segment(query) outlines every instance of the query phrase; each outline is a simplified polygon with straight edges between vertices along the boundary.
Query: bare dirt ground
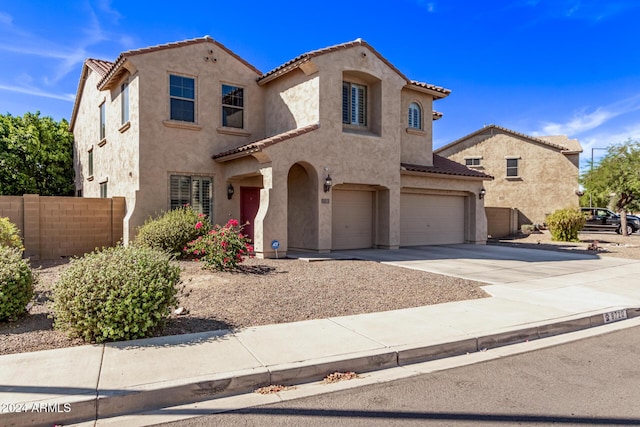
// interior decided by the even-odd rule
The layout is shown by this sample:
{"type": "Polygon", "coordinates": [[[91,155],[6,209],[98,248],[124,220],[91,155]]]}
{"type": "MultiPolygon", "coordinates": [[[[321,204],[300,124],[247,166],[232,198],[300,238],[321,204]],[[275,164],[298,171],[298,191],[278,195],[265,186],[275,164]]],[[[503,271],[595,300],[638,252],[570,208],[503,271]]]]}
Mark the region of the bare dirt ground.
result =
{"type": "MultiPolygon", "coordinates": [[[[201,269],[201,263],[180,260],[184,289],[179,298],[180,306],[189,311],[184,315],[171,315],[165,328],[156,335],[169,335],[290,322],[390,310],[486,297],[478,282],[386,265],[368,261],[334,261],[308,262],[292,259],[247,259],[240,272],[212,272],[201,269]]],[[[65,347],[84,344],[82,340],[72,339],[53,329],[49,301],[53,285],[60,274],[68,265],[66,261],[48,261],[33,265],[40,273],[31,312],[14,322],[0,322],[0,355],[65,347]]],[[[488,243],[538,249],[581,252],[635,259],[640,259],[640,235],[625,237],[610,233],[581,234],[579,243],[552,242],[548,231],[505,239],[493,240],[488,243]],[[597,251],[589,250],[588,246],[596,244],[597,251]]]]}

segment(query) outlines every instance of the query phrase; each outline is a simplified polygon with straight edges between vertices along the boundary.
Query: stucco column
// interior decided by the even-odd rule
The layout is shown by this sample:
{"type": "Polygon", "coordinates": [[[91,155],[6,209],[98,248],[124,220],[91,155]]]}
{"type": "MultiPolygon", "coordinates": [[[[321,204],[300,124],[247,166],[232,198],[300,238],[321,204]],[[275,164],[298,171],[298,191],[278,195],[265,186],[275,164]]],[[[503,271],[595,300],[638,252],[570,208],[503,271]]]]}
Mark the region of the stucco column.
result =
{"type": "Polygon", "coordinates": [[[286,256],[287,250],[287,174],[274,174],[272,166],[260,169],[263,179],[263,187],[260,191],[260,206],[255,220],[254,229],[254,246],[257,257],[264,258],[276,258],[276,252],[272,247],[273,240],[277,240],[280,244],[277,254],[278,258],[286,256]]]}
{"type": "Polygon", "coordinates": [[[332,205],[333,201],[332,194],[333,189],[325,193],[323,187],[325,179],[324,172],[319,170],[318,175],[318,181],[320,188],[318,192],[318,198],[317,202],[318,210],[318,252],[323,253],[330,252],[332,245],[332,205]]]}
{"type": "Polygon", "coordinates": [[[468,243],[475,244],[486,244],[488,233],[487,219],[484,207],[484,199],[480,199],[478,195],[479,191],[478,189],[478,193],[471,193],[467,198],[468,221],[469,227],[467,235],[468,243]]]}

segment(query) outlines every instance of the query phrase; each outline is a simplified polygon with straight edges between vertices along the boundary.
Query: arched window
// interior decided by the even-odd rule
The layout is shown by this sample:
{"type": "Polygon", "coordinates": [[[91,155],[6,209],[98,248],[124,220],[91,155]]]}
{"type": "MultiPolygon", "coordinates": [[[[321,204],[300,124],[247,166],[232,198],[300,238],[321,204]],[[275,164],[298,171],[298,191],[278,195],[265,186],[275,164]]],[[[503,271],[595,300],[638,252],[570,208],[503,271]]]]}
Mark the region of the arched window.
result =
{"type": "Polygon", "coordinates": [[[421,129],[421,108],[416,102],[412,102],[409,106],[408,111],[408,127],[415,129],[421,129]]]}

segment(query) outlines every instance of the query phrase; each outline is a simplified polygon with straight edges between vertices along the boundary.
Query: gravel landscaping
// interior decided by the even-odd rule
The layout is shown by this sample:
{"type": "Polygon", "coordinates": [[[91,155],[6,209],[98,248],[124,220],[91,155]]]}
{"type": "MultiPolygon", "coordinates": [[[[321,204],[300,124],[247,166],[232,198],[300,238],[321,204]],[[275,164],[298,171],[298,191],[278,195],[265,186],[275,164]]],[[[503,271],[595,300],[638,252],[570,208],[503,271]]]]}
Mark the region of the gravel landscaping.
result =
{"type": "MultiPolygon", "coordinates": [[[[293,259],[268,260],[264,259],[247,259],[240,272],[212,272],[203,270],[198,262],[180,261],[184,288],[179,299],[186,314],[172,315],[164,329],[157,335],[169,335],[279,323],[383,311],[486,297],[482,283],[367,261],[332,261],[310,262],[293,259]]],[[[53,283],[67,265],[66,261],[48,261],[37,264],[40,278],[36,290],[36,298],[29,314],[14,322],[0,322],[0,355],[65,347],[84,344],[81,340],[68,338],[63,333],[53,330],[48,303],[53,283]]],[[[640,259],[640,235],[625,237],[609,233],[580,234],[580,243],[552,242],[547,231],[508,239],[492,240],[489,244],[505,245],[538,249],[563,250],[593,253],[588,247],[596,242],[598,255],[640,259]]]]}

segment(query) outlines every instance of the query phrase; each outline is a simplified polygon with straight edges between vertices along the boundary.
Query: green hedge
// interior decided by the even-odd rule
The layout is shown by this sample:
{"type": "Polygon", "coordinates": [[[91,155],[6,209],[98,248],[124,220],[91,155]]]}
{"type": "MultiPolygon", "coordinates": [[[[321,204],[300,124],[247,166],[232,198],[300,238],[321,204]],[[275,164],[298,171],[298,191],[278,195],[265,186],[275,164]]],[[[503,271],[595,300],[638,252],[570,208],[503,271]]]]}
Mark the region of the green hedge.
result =
{"type": "Polygon", "coordinates": [[[12,320],[25,313],[26,313],[26,306],[32,298],[34,294],[33,288],[36,277],[32,272],[30,267],[27,261],[22,259],[22,251],[19,249],[0,245],[0,321],[12,320]]]}
{"type": "Polygon", "coordinates": [[[138,233],[133,243],[138,246],[152,248],[171,253],[177,257],[182,255],[184,247],[191,241],[208,232],[210,228],[209,222],[205,216],[198,213],[188,206],[184,206],[161,214],[155,218],[150,218],[138,229],[138,233]]]}
{"type": "Polygon", "coordinates": [[[576,208],[566,208],[555,211],[547,217],[546,221],[553,240],[560,241],[571,242],[578,241],[578,233],[581,231],[585,224],[586,220],[580,209],[576,208]]]}
{"type": "Polygon", "coordinates": [[[176,305],[177,286],[180,282],[180,268],[172,263],[169,254],[147,248],[117,246],[96,251],[81,258],[73,259],[54,286],[53,296],[54,326],[74,336],[78,336],[89,342],[98,342],[137,339],[151,336],[163,323],[176,305]]]}

